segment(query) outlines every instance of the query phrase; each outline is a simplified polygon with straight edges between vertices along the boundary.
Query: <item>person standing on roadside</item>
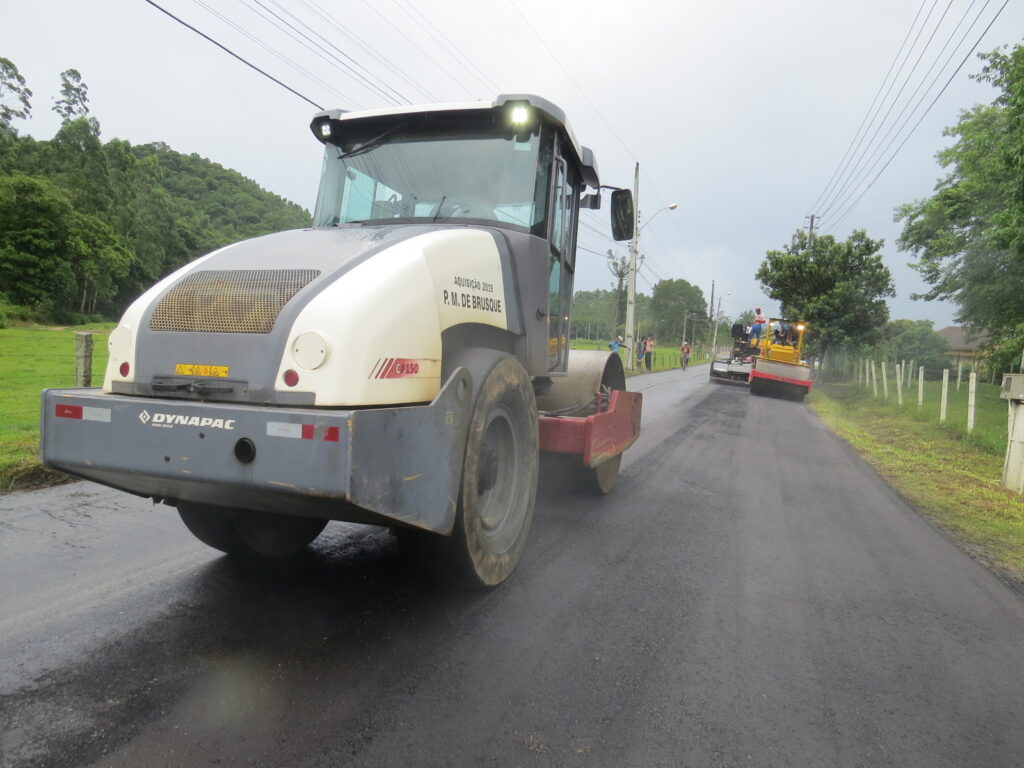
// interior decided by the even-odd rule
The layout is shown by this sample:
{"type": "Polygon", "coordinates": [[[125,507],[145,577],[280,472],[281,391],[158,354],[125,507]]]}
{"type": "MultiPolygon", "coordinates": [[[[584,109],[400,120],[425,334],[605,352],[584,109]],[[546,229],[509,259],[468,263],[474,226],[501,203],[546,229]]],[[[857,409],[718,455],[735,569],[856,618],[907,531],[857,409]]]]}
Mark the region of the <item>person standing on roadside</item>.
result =
{"type": "Polygon", "coordinates": [[[638,368],[642,367],[644,359],[644,353],[646,341],[646,337],[639,337],[636,342],[636,347],[635,351],[637,367],[638,368]]]}
{"type": "Polygon", "coordinates": [[[653,337],[648,336],[645,341],[643,350],[644,352],[644,363],[647,371],[650,372],[652,369],[652,361],[654,346],[654,342],[653,337]]]}
{"type": "Polygon", "coordinates": [[[682,370],[686,371],[691,354],[691,347],[685,339],[680,346],[680,365],[682,370]]]}

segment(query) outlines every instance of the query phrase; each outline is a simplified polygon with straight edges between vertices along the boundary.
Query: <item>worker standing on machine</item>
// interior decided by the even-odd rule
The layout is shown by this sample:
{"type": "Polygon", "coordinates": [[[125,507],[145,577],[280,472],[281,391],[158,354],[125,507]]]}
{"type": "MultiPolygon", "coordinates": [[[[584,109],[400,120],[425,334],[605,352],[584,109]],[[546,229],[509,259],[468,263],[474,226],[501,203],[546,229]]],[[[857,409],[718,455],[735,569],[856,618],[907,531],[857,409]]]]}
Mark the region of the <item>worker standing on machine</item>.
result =
{"type": "Polygon", "coordinates": [[[758,347],[762,333],[766,330],[766,326],[768,319],[763,313],[761,307],[756,307],[754,322],[751,327],[750,333],[751,347],[758,347]]]}

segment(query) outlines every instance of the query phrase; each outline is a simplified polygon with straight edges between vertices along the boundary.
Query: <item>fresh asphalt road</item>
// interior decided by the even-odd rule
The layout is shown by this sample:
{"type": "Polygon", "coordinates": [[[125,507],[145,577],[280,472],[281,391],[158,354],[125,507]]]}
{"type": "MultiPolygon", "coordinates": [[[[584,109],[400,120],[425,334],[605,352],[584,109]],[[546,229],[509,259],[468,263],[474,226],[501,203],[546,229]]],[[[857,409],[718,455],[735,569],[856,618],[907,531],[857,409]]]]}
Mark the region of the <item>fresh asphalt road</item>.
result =
{"type": "Polygon", "coordinates": [[[605,498],[581,497],[551,486],[542,489],[525,558],[509,582],[486,594],[468,594],[435,586],[403,558],[390,535],[377,529],[332,523],[308,553],[270,570],[238,565],[191,539],[173,511],[85,483],[0,499],[0,766],[695,766],[1024,766],[1024,600],[905,505],[800,403],[751,397],[741,385],[707,383],[707,366],[630,379],[645,394],[643,436],[627,455],[617,491],[605,498]]]}

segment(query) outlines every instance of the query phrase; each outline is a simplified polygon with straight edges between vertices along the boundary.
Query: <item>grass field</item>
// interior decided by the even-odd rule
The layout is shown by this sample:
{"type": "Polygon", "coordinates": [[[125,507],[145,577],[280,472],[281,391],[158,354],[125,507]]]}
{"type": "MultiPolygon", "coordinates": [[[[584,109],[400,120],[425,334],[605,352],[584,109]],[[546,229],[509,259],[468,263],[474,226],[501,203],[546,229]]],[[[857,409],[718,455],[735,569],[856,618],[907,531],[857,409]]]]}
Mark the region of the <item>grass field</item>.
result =
{"type": "MultiPolygon", "coordinates": [[[[984,437],[969,438],[954,425],[940,426],[935,419],[917,416],[916,400],[911,408],[880,407],[853,384],[825,384],[814,388],[809,401],[831,430],[847,441],[889,484],[914,507],[964,542],[966,550],[979,559],[994,565],[1011,580],[1024,583],[1024,499],[1001,486],[1003,453],[992,448],[998,441],[995,428],[984,437]]],[[[1006,401],[998,400],[1000,408],[985,408],[994,423],[996,410],[1002,414],[1001,439],[1005,445],[1006,421],[1006,401]]],[[[979,424],[982,411],[979,391],[979,424]]]]}
{"type": "MultiPolygon", "coordinates": [[[[953,435],[966,438],[969,443],[982,450],[1002,457],[1006,450],[1008,403],[999,397],[1000,386],[979,382],[977,386],[975,425],[974,433],[968,437],[967,429],[968,395],[969,388],[965,376],[958,392],[955,382],[950,380],[947,409],[947,421],[942,427],[953,435]]],[[[913,381],[911,386],[903,390],[903,406],[899,407],[896,391],[891,381],[888,402],[883,399],[882,386],[879,382],[878,398],[873,398],[871,388],[849,383],[847,399],[855,397],[874,403],[874,407],[888,413],[926,422],[938,423],[940,414],[941,381],[924,381],[923,406],[919,409],[917,405],[918,391],[917,382],[913,381]]]]}
{"type": "Polygon", "coordinates": [[[0,329],[0,361],[7,384],[7,393],[0,403],[0,491],[18,487],[29,487],[51,481],[50,473],[44,472],[38,464],[38,436],[41,389],[53,387],[73,387],[75,383],[75,330],[89,330],[94,331],[93,385],[101,384],[107,357],[106,338],[114,323],[71,328],[19,327],[0,329]]]}

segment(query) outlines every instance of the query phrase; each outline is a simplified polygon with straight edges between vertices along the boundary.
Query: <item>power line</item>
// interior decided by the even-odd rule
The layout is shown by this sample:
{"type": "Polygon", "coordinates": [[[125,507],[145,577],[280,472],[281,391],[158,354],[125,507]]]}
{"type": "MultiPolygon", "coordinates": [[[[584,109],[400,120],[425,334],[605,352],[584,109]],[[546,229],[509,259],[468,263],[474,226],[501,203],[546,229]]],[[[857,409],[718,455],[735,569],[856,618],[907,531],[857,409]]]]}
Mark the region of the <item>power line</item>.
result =
{"type": "Polygon", "coordinates": [[[374,82],[328,52],[319,44],[314,41],[307,35],[264,5],[260,0],[237,0],[244,6],[280,32],[299,44],[315,55],[340,71],[344,72],[360,83],[365,88],[391,104],[395,104],[400,101],[386,92],[374,82]],[[255,3],[264,13],[251,6],[250,2],[255,3]],[[269,18],[264,14],[268,14],[274,18],[269,18]],[[277,24],[273,19],[278,20],[277,24]]]}
{"type": "Polygon", "coordinates": [[[220,43],[171,13],[152,0],[144,0],[149,4],[166,15],[205,39],[243,63],[288,91],[321,110],[325,108],[302,94],[269,74],[232,51],[220,43]]]}
{"type": "Polygon", "coordinates": [[[309,9],[339,34],[402,80],[420,92],[429,100],[435,102],[440,100],[423,86],[396,66],[388,59],[377,54],[372,47],[365,45],[357,36],[350,33],[326,10],[314,0],[300,0],[303,6],[309,9]]]}
{"type": "MultiPolygon", "coordinates": [[[[860,163],[877,136],[879,132],[885,124],[917,69],[918,66],[930,46],[935,35],[942,23],[954,0],[949,0],[942,14],[924,46],[918,55],[911,69],[896,95],[889,106],[884,115],[879,122],[867,144],[861,152],[854,164],[860,163]]],[[[831,201],[826,200],[820,216],[825,217],[834,208],[837,202],[844,194],[856,175],[860,173],[859,169],[852,171],[844,183],[834,195],[831,201]]],[[[870,162],[872,152],[864,162],[866,163],[870,162]]],[[[915,94],[911,94],[910,100],[912,100],[917,91],[915,89],[915,94]]],[[[955,30],[950,35],[950,40],[955,34],[955,30]]],[[[920,36],[920,31],[917,39],[915,39],[915,45],[920,36]]],[[[941,52],[937,55],[936,60],[941,56],[941,52]]],[[[920,83],[917,89],[920,90],[920,83]]],[[[921,32],[925,28],[922,26],[921,32]]],[[[884,136],[880,141],[884,141],[884,136]]]]}
{"type": "MultiPolygon", "coordinates": [[[[486,88],[492,89],[494,93],[500,92],[501,88],[478,67],[434,24],[409,0],[405,0],[408,7],[417,15],[447,44],[449,53],[460,65],[464,63],[457,58],[461,56],[472,70],[470,73],[486,88]]],[[[400,0],[394,0],[397,6],[400,0]]]]}
{"type": "MultiPolygon", "coordinates": [[[[888,167],[911,136],[964,66],[1010,1],[1004,0],[1003,4],[999,9],[944,85],[884,165],[856,199],[848,206],[834,225],[830,227],[830,231],[842,223],[855,206],[888,167]]],[[[970,27],[965,34],[969,33],[970,27]]]]}
{"type": "Polygon", "coordinates": [[[474,96],[472,90],[454,76],[449,69],[441,66],[433,56],[422,48],[415,40],[411,38],[389,18],[379,10],[368,0],[362,0],[364,4],[382,20],[393,29],[408,43],[417,51],[421,54],[424,60],[428,61],[466,92],[474,96]]]}
{"type": "Polygon", "coordinates": [[[226,16],[211,7],[202,0],[192,0],[198,5],[225,24],[229,26],[248,39],[284,63],[295,69],[351,105],[359,108],[363,108],[360,103],[338,90],[332,85],[262,41],[254,35],[226,16]]]}
{"type": "Polygon", "coordinates": [[[383,81],[380,77],[373,73],[362,64],[346,52],[334,44],[318,31],[287,9],[277,0],[269,0],[272,4],[326,44],[354,66],[359,68],[369,78],[375,79],[383,87],[389,90],[399,102],[409,104],[410,100],[399,91],[383,81]]]}
{"type": "Polygon", "coordinates": [[[906,34],[900,47],[890,64],[889,68],[862,120],[841,159],[824,189],[812,205],[807,215],[814,211],[827,193],[839,174],[853,147],[876,103],[888,79],[901,55],[922,11],[927,0],[922,0],[914,19],[906,34]]]}
{"type": "Polygon", "coordinates": [[[856,171],[856,175],[850,177],[849,191],[834,201],[829,208],[843,208],[865,180],[877,166],[883,156],[895,142],[939,80],[943,70],[947,67],[970,32],[980,19],[991,0],[986,0],[985,4],[971,23],[927,86],[922,90],[928,77],[965,20],[969,11],[965,12],[910,98],[881,139],[878,145],[864,161],[864,166],[856,171]],[[911,109],[911,100],[920,93],[920,97],[911,109]],[[892,138],[883,147],[882,144],[891,134],[892,138]],[[897,123],[905,114],[905,118],[897,127],[897,123]]]}

